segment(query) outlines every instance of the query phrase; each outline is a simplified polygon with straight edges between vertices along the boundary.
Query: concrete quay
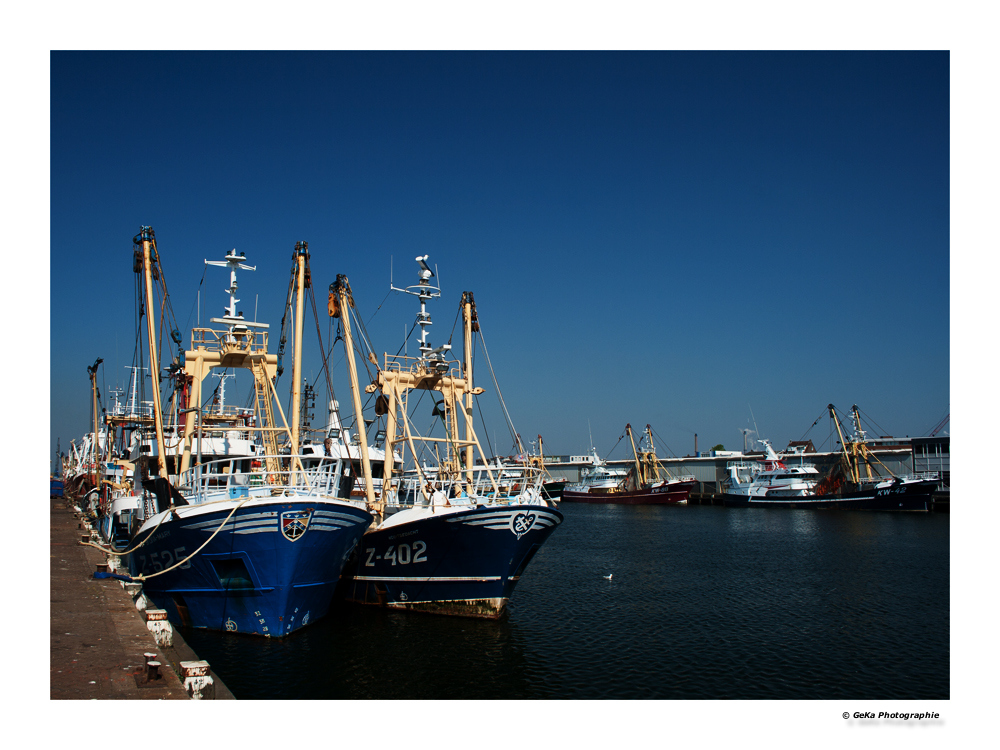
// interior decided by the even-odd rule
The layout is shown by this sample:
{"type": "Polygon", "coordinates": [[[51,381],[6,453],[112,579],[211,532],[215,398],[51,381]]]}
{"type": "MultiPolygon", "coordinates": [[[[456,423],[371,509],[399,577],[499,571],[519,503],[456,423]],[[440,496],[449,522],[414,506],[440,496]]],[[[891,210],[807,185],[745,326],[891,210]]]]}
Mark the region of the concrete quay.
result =
{"type": "MultiPolygon", "coordinates": [[[[187,700],[192,697],[185,685],[185,676],[206,669],[175,630],[170,646],[160,646],[132,597],[117,579],[95,579],[92,574],[108,559],[99,549],[78,544],[90,531],[73,508],[72,501],[50,496],[50,700],[187,700]]],[[[211,675],[211,684],[200,695],[205,698],[232,699],[232,695],[216,675],[211,675]]]]}

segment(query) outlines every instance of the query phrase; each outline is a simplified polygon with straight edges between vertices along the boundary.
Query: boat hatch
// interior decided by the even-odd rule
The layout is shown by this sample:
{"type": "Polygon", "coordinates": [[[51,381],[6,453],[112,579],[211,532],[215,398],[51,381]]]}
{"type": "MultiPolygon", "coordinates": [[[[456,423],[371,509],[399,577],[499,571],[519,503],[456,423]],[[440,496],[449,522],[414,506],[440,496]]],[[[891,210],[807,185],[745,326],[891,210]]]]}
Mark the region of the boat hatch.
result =
{"type": "Polygon", "coordinates": [[[226,559],[213,559],[211,563],[223,588],[228,590],[233,589],[251,589],[255,587],[249,571],[243,559],[238,557],[226,559]]]}

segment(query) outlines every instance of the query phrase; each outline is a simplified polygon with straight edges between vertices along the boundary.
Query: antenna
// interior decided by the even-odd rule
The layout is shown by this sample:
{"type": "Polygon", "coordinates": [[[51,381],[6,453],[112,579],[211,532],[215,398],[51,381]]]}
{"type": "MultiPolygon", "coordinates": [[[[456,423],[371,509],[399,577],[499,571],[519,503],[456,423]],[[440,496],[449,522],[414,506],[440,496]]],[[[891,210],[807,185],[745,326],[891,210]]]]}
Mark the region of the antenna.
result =
{"type": "Polygon", "coordinates": [[[426,304],[429,300],[441,297],[440,288],[431,284],[431,280],[437,274],[426,264],[428,254],[414,258],[420,266],[418,283],[404,288],[396,288],[391,284],[390,289],[400,291],[417,297],[420,302],[420,311],[417,315],[417,323],[421,328],[421,332],[419,348],[422,359],[437,361],[439,370],[443,366],[443,371],[447,371],[447,366],[444,362],[443,353],[451,349],[451,344],[446,344],[433,349],[427,338],[428,332],[427,327],[432,325],[432,320],[426,309],[426,304]]]}
{"type": "Polygon", "coordinates": [[[213,374],[213,377],[217,377],[220,378],[220,382],[218,391],[219,393],[219,405],[218,414],[224,414],[225,406],[225,378],[235,378],[235,373],[224,372],[220,374],[213,374]]]}
{"type": "Polygon", "coordinates": [[[748,402],[748,408],[750,411],[752,420],[754,424],[754,431],[757,436],[757,441],[760,442],[760,434],[756,424],[754,414],[753,416],[752,408],[748,402]]]}
{"type": "Polygon", "coordinates": [[[229,325],[231,333],[238,330],[245,331],[248,325],[262,328],[269,328],[268,324],[245,321],[241,313],[237,313],[236,303],[241,301],[234,296],[238,288],[236,274],[237,269],[252,271],[256,270],[256,266],[250,266],[242,261],[246,260],[245,253],[236,254],[236,250],[234,249],[225,256],[225,261],[204,261],[206,265],[222,267],[228,267],[230,271],[230,286],[226,291],[229,295],[229,306],[226,308],[224,318],[210,318],[211,322],[229,325]]]}

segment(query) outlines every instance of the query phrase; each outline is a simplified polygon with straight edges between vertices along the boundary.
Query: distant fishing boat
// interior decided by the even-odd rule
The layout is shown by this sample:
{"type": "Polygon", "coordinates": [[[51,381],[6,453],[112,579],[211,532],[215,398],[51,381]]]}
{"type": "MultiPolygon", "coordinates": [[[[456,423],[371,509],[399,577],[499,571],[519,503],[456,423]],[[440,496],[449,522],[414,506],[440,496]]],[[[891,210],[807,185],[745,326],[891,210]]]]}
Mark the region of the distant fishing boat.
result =
{"type": "Polygon", "coordinates": [[[633,448],[634,462],[628,470],[607,469],[594,452],[595,466],[578,485],[566,485],[560,498],[565,502],[575,502],[617,504],[682,504],[687,502],[691,491],[698,485],[694,477],[674,477],[662,467],[657,457],[653,443],[651,427],[648,423],[638,449],[629,423],[624,428],[633,448]]]}
{"type": "MultiPolygon", "coordinates": [[[[377,520],[360,541],[357,555],[345,575],[344,595],[346,600],[396,609],[495,619],[501,615],[527,565],[564,516],[541,496],[542,470],[530,464],[510,464],[486,459],[472,423],[474,397],[484,391],[472,385],[472,336],[480,330],[472,292],[464,292],[461,304],[464,338],[464,362],[446,358],[450,344],[433,348],[426,337],[432,319],[425,306],[441,292],[430,281],[434,274],[422,256],[418,284],[399,290],[417,297],[421,304],[416,323],[421,329],[418,357],[384,355],[381,365],[367,341],[359,320],[360,342],[369,348],[368,360],[376,371],[364,392],[377,395],[374,414],[384,420],[386,437],[381,492],[377,498],[371,474],[372,463],[363,438],[360,442],[366,491],[377,520]],[[431,425],[440,425],[444,435],[422,434],[413,427],[421,397],[430,396],[431,425]],[[409,470],[401,473],[395,450],[409,451],[409,470]],[[423,462],[426,450],[436,465],[428,469],[423,462]]],[[[355,341],[351,326],[354,304],[348,279],[340,274],[330,290],[330,313],[341,320],[357,424],[365,424],[354,357],[355,341]]]]}
{"type": "Polygon", "coordinates": [[[837,428],[843,452],[841,458],[825,477],[821,477],[815,467],[807,464],[787,466],[774,460],[773,451],[768,444],[769,466],[755,477],[745,492],[726,491],[723,501],[725,505],[737,507],[903,511],[930,511],[938,480],[922,476],[896,476],[869,450],[857,405],[852,406],[853,436],[848,440],[834,406],[830,404],[828,409],[837,428]]]}
{"type": "MultiPolygon", "coordinates": [[[[178,625],[275,637],[285,636],[326,615],[344,564],[372,519],[363,502],[343,498],[343,489],[353,481],[349,460],[298,454],[298,402],[293,397],[292,428],[285,422],[274,388],[278,365],[276,355],[267,352],[267,324],[248,321],[236,309],[236,270],[254,270],[235,249],[222,261],[205,263],[230,268],[229,304],[223,317],[210,320],[220,327],[193,328],[191,349],[182,351],[174,368],[186,381],[177,413],[187,415],[177,433],[183,444],[179,454],[166,450],[158,377],[152,377],[153,404],[150,413],[156,450],[138,465],[126,460],[108,461],[102,510],[108,521],[102,525],[110,551],[123,557],[133,578],[142,582],[144,593],[178,625]],[[253,372],[257,420],[242,427],[258,437],[238,449],[203,462],[205,446],[197,448],[206,425],[194,419],[201,408],[202,382],[213,368],[245,368],[253,372]],[[176,465],[177,475],[168,474],[168,462],[176,465]],[[279,435],[288,438],[284,451],[279,444],[279,435]],[[281,425],[273,415],[277,403],[281,425]]],[[[135,263],[146,302],[150,372],[159,372],[153,302],[154,282],[163,278],[153,230],[144,226],[135,240],[135,263]]],[[[293,257],[293,282],[298,285],[297,303],[301,314],[304,282],[308,275],[307,243],[297,243],[293,257]]],[[[293,377],[301,383],[301,317],[299,313],[293,377]]],[[[117,423],[123,426],[132,415],[125,415],[117,423]]]]}

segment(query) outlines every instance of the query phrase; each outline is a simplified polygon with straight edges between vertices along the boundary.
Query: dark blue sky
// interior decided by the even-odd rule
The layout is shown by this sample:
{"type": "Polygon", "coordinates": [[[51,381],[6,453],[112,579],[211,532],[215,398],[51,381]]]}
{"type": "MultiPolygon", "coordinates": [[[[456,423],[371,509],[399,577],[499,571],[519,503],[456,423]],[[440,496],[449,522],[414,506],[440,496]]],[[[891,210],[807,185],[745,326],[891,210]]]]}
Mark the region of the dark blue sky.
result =
{"type": "MultiPolygon", "coordinates": [[[[578,453],[589,449],[588,422],[599,452],[611,450],[626,424],[652,425],[668,453],[685,454],[720,443],[738,449],[752,410],[761,435],[780,447],[803,436],[831,448],[828,419],[809,429],[830,402],[845,410],[854,403],[889,435],[925,435],[949,410],[949,56],[948,52],[746,53],[56,53],[51,54],[51,431],[64,447],[88,430],[88,365],[103,356],[102,394],[124,383],[134,338],[132,238],[143,224],[155,229],[175,312],[187,343],[202,279],[202,320],[220,313],[228,277],[202,263],[236,247],[259,269],[240,276],[242,311],[279,327],[295,241],[307,240],[320,313],[335,274],[347,273],[377,350],[395,352],[414,319],[414,300],[388,293],[390,257],[397,284],[415,279],[414,256],[427,254],[440,271],[444,297],[432,307],[434,344],[448,337],[462,291],[474,291],[487,345],[517,429],[526,440],[542,433],[548,453],[578,453]]],[[[340,348],[333,382],[344,408],[350,400],[340,348]]],[[[243,375],[226,400],[245,401],[250,381],[243,375]]],[[[503,423],[491,420],[502,453],[510,448],[503,423]]],[[[316,379],[319,359],[313,346],[306,373],[316,379]]],[[[289,390],[290,366],[278,389],[289,390]]]]}

